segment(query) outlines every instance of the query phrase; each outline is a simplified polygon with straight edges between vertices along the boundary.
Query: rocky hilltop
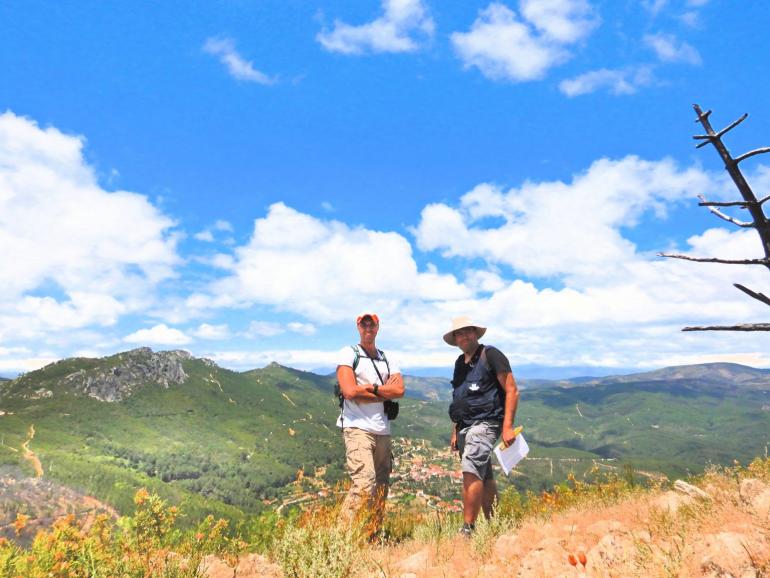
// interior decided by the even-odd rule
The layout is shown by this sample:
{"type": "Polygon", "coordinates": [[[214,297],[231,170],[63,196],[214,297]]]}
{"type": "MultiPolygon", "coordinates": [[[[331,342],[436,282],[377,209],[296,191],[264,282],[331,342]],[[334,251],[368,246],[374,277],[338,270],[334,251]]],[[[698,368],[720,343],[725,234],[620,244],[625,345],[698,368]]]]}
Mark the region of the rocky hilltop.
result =
{"type": "MultiPolygon", "coordinates": [[[[188,376],[184,368],[184,362],[193,359],[190,353],[182,350],[153,352],[149,347],[142,347],[115,355],[98,359],[75,358],[62,360],[48,365],[39,370],[25,375],[10,383],[9,387],[28,399],[51,397],[55,391],[65,391],[79,395],[85,395],[106,402],[117,402],[125,399],[141,388],[150,385],[165,389],[185,382],[188,376]],[[34,384],[35,388],[30,391],[30,386],[34,384]]],[[[203,361],[213,365],[213,361],[203,361]]]]}
{"type": "Polygon", "coordinates": [[[192,358],[191,354],[185,351],[172,351],[154,352],[149,348],[145,347],[136,349],[117,355],[118,365],[91,374],[82,369],[66,377],[64,381],[76,387],[84,394],[102,401],[112,402],[119,401],[131,395],[136,388],[150,383],[166,389],[173,384],[182,384],[187,378],[182,362],[192,358]]]}

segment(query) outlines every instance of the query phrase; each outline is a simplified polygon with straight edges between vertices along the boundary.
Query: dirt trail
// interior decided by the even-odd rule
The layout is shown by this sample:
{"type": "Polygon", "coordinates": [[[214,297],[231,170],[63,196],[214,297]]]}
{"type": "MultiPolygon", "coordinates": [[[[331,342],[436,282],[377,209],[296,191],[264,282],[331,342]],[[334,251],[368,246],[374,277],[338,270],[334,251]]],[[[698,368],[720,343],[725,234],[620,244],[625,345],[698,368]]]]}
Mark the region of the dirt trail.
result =
{"type": "Polygon", "coordinates": [[[29,448],[29,444],[30,444],[35,435],[35,431],[34,424],[31,424],[28,433],[28,438],[22,445],[23,457],[32,463],[36,477],[42,477],[44,473],[40,460],[29,448]]]}

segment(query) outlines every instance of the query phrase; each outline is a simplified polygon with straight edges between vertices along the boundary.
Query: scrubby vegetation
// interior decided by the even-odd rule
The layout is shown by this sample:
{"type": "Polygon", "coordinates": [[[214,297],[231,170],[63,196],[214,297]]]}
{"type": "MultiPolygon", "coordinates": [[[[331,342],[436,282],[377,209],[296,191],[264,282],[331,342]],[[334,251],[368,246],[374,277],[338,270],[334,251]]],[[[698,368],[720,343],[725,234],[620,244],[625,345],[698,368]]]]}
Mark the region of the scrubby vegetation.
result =
{"type": "MultiPolygon", "coordinates": [[[[234,567],[246,544],[238,538],[228,534],[228,522],[208,517],[192,531],[182,532],[176,527],[181,511],[145,490],[140,490],[134,497],[136,511],[132,517],[121,518],[117,523],[104,514],[93,518],[77,519],[72,515],[58,519],[51,529],[38,532],[29,548],[24,549],[5,539],[0,542],[0,575],[4,577],[45,578],[51,577],[93,578],[121,576],[143,578],[150,576],[157,577],[191,578],[205,576],[204,556],[214,554],[234,567]]],[[[23,533],[28,519],[21,513],[15,523],[17,533],[23,533]]]]}
{"type": "MultiPolygon", "coordinates": [[[[673,494],[667,482],[641,484],[632,470],[606,473],[595,471],[590,482],[570,477],[551,491],[519,493],[512,486],[503,492],[491,521],[479,520],[476,532],[469,542],[456,535],[461,521],[457,513],[390,507],[383,529],[375,532],[369,512],[362,512],[353,524],[340,522],[339,502],[328,502],[282,516],[267,513],[248,527],[233,528],[225,521],[208,517],[194,529],[182,530],[179,524],[183,512],[143,489],[134,496],[135,514],[115,521],[103,515],[83,518],[62,517],[48,530],[39,531],[28,549],[8,540],[0,541],[0,576],[42,577],[118,576],[204,577],[209,554],[235,568],[249,550],[261,552],[279,566],[285,576],[335,578],[371,575],[391,575],[416,553],[425,553],[421,563],[447,573],[458,556],[466,563],[493,573],[497,559],[509,573],[511,564],[522,566],[530,550],[544,550],[527,540],[543,538],[553,551],[540,569],[583,565],[592,577],[613,566],[619,575],[659,576],[702,575],[692,564],[713,537],[726,540],[726,519],[743,529],[745,549],[730,559],[708,559],[709,568],[735,568],[741,562],[759,577],[770,572],[769,554],[761,549],[768,534],[766,504],[759,498],[770,494],[770,459],[755,459],[749,466],[715,467],[691,481],[704,493],[704,498],[682,496],[670,509],[664,506],[673,494]],[[519,550],[506,555],[505,536],[520,535],[513,540],[519,550]],[[598,524],[606,538],[589,537],[598,524]]],[[[23,535],[28,519],[20,514],[15,523],[17,532],[23,535]]]]}

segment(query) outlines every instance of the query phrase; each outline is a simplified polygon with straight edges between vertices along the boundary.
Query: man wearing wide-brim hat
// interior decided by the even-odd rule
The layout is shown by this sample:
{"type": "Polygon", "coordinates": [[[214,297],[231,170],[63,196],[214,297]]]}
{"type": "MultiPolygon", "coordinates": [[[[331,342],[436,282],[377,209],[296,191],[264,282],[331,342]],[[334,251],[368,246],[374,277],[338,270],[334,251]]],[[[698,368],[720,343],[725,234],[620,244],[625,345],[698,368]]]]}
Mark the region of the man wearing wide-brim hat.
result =
{"type": "Polygon", "coordinates": [[[516,436],[513,425],[519,397],[518,390],[507,357],[495,347],[480,344],[479,340],[488,329],[464,316],[452,319],[452,328],[443,337],[447,344],[461,348],[462,354],[456,359],[452,381],[453,398],[449,411],[453,424],[450,444],[453,450],[459,450],[463,477],[463,509],[464,523],[460,533],[470,537],[475,527],[475,522],[482,507],[486,517],[490,518],[497,496],[497,489],[492,470],[491,454],[500,434],[506,444],[512,444],[516,436]]]}

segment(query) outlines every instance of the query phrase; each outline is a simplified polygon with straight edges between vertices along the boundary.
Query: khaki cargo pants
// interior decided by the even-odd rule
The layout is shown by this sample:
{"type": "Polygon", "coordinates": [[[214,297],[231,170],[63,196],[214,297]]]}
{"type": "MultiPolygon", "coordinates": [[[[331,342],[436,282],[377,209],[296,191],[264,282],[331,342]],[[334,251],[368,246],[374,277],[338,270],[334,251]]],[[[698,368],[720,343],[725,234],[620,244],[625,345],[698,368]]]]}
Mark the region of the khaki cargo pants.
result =
{"type": "Polygon", "coordinates": [[[371,506],[377,517],[381,517],[381,511],[388,494],[389,477],[392,469],[391,454],[391,435],[376,435],[357,428],[343,428],[343,433],[346,452],[346,466],[352,482],[349,492],[345,499],[342,509],[342,515],[351,520],[362,506],[371,506]]]}

